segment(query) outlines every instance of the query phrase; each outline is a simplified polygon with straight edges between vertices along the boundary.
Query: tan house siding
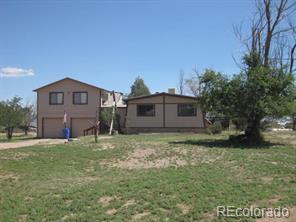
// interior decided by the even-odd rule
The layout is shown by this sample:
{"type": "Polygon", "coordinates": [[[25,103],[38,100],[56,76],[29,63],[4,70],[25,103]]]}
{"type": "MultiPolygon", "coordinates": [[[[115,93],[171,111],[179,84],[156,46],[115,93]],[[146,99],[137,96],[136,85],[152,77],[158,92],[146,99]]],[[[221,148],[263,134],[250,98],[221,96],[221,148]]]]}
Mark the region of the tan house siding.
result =
{"type": "MultiPolygon", "coordinates": [[[[64,112],[67,111],[67,127],[71,127],[71,118],[87,118],[94,119],[96,118],[96,114],[100,106],[100,93],[101,89],[69,79],[63,80],[58,82],[36,90],[38,95],[37,98],[38,120],[37,119],[38,131],[38,137],[55,137],[57,134],[51,133],[54,136],[44,135],[44,130],[47,130],[47,132],[51,132],[52,124],[48,123],[46,127],[44,124],[44,119],[49,118],[63,118],[64,112]],[[73,104],[73,92],[81,92],[83,91],[88,92],[88,104],[84,105],[77,105],[73,104]],[[64,105],[50,105],[49,96],[50,92],[64,92],[64,105]]],[[[74,129],[75,134],[81,135],[81,132],[79,133],[74,129]]]]}
{"type": "Polygon", "coordinates": [[[159,132],[203,132],[205,127],[204,122],[204,118],[203,113],[198,103],[197,98],[177,95],[171,95],[165,93],[161,93],[157,95],[148,96],[143,98],[136,98],[129,101],[127,106],[126,127],[128,131],[132,133],[139,132],[148,132],[152,131],[159,132]],[[151,117],[137,117],[137,104],[155,104],[155,116],[151,117]],[[178,104],[183,104],[190,103],[197,105],[197,112],[196,116],[178,116],[178,104]]]}
{"type": "MultiPolygon", "coordinates": [[[[149,117],[143,117],[137,116],[137,105],[136,103],[134,104],[129,104],[128,106],[128,110],[126,120],[126,126],[129,127],[163,127],[163,105],[161,104],[155,104],[155,116],[149,117]]],[[[142,102],[138,104],[144,104],[142,102]]],[[[150,104],[152,101],[149,102],[149,103],[150,104]]]]}
{"type": "MultiPolygon", "coordinates": [[[[178,111],[177,109],[178,105],[176,104],[166,104],[166,114],[165,123],[166,127],[195,127],[202,128],[204,127],[203,116],[200,108],[198,106],[197,109],[197,115],[193,117],[189,116],[185,116],[185,117],[177,115],[178,111]]],[[[178,98],[179,101],[177,102],[180,102],[180,99],[178,98]]],[[[185,102],[188,103],[188,101],[185,102]]]]}

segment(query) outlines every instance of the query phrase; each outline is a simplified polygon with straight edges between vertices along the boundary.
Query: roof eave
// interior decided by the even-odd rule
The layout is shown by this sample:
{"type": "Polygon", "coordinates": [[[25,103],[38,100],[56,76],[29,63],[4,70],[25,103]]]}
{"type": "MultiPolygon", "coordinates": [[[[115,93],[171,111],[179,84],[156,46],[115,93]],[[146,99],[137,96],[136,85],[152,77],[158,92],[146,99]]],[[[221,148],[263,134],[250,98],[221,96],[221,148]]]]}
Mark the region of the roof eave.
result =
{"type": "Polygon", "coordinates": [[[175,94],[171,94],[164,92],[160,92],[162,93],[157,93],[149,95],[143,96],[134,97],[129,99],[124,100],[127,101],[125,102],[141,99],[148,98],[157,96],[164,95],[175,97],[187,98],[194,99],[198,100],[199,99],[198,97],[183,95],[175,94]]]}
{"type": "Polygon", "coordinates": [[[62,81],[67,80],[67,79],[70,80],[86,85],[94,88],[108,92],[112,92],[112,91],[101,88],[90,84],[86,83],[80,81],[69,77],[65,77],[65,78],[55,81],[51,83],[38,88],[32,91],[34,92],[38,92],[39,90],[55,84],[62,81]]]}

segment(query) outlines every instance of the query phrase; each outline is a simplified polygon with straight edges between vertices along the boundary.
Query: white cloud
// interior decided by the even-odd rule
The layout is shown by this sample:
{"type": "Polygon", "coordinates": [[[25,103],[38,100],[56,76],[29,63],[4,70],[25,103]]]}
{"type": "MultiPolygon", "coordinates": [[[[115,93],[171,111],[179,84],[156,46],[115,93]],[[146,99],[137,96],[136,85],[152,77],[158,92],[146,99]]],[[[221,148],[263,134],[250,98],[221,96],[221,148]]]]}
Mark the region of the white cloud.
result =
{"type": "Polygon", "coordinates": [[[4,68],[0,68],[0,77],[16,77],[33,76],[34,74],[34,73],[33,69],[26,69],[14,67],[2,67],[4,68]]]}

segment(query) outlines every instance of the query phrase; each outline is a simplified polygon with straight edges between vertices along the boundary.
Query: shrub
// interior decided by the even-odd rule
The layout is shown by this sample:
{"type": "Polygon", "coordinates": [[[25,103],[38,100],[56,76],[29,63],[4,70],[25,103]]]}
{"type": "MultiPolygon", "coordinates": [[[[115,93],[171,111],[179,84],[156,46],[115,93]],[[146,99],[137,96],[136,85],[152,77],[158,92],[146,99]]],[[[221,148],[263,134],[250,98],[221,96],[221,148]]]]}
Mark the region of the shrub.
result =
{"type": "Polygon", "coordinates": [[[5,133],[5,127],[1,126],[0,127],[0,133],[5,133]]]}
{"type": "Polygon", "coordinates": [[[211,134],[220,134],[222,131],[222,126],[221,122],[217,121],[208,128],[208,132],[211,134]]]}
{"type": "Polygon", "coordinates": [[[236,130],[240,131],[244,131],[246,128],[247,124],[247,120],[244,118],[233,118],[232,121],[233,125],[234,125],[236,130]]]}
{"type": "MultiPolygon", "coordinates": [[[[100,121],[101,127],[101,131],[104,133],[109,132],[110,125],[112,118],[112,107],[110,107],[102,109],[101,116],[101,123],[100,121]]],[[[119,130],[119,127],[117,123],[119,122],[120,118],[120,117],[119,113],[115,111],[115,118],[113,120],[113,129],[115,130],[119,130]]]]}
{"type": "Polygon", "coordinates": [[[211,121],[210,122],[214,123],[216,122],[220,122],[223,130],[225,130],[229,129],[230,123],[230,119],[228,117],[224,117],[218,116],[216,117],[211,117],[207,118],[211,121]]]}

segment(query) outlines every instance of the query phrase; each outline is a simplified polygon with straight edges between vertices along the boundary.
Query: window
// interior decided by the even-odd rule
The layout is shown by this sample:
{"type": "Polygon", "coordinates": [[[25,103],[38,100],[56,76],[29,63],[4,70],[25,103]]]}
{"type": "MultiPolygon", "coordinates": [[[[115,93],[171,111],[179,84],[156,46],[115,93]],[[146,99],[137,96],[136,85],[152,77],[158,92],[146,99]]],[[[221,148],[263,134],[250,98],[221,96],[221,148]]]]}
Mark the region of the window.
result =
{"type": "Polygon", "coordinates": [[[137,116],[155,116],[155,105],[153,104],[147,104],[143,105],[137,105],[137,116]]]}
{"type": "Polygon", "coordinates": [[[86,92],[74,92],[73,95],[73,104],[79,105],[88,104],[88,93],[86,92]]]}
{"type": "Polygon", "coordinates": [[[196,116],[197,110],[195,106],[195,104],[178,104],[178,116],[196,116]]]}
{"type": "Polygon", "coordinates": [[[64,102],[64,93],[62,92],[50,92],[49,97],[49,104],[52,105],[62,105],[64,102]]]}

